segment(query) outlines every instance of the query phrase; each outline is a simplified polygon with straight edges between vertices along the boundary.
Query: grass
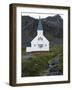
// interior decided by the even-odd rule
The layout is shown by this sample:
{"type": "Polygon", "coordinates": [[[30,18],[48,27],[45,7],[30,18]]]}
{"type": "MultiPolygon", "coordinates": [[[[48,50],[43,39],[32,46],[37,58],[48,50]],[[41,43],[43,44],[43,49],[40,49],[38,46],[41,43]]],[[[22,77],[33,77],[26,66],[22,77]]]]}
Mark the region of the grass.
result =
{"type": "MultiPolygon", "coordinates": [[[[22,62],[22,73],[25,73],[27,77],[28,76],[39,76],[40,74],[41,73],[45,70],[49,69],[48,68],[48,63],[51,63],[54,57],[56,57],[59,53],[60,55],[59,60],[60,58],[60,64],[59,62],[58,68],[61,68],[62,70],[63,66],[63,57],[62,53],[63,55],[63,50],[61,45],[57,45],[56,47],[56,44],[53,48],[52,47],[50,52],[48,52],[48,54],[40,56],[42,55],[39,56],[38,54],[38,56],[32,55],[32,57],[31,57],[26,60],[24,61],[26,62],[22,62]]],[[[26,55],[25,54],[25,49],[22,49],[22,54],[26,55]]]]}

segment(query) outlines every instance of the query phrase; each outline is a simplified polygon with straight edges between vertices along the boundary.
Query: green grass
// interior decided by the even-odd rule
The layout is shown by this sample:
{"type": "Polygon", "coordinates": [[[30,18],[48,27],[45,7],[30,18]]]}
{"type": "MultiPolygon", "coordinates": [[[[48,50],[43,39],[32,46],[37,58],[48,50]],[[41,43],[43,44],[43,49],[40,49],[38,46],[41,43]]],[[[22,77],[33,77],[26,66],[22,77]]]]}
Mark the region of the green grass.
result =
{"type": "MultiPolygon", "coordinates": [[[[51,47],[51,51],[47,52],[49,53],[45,55],[40,56],[42,55],[38,56],[40,55],[36,56],[34,55],[26,60],[25,62],[22,62],[22,72],[27,73],[28,76],[39,76],[41,72],[42,72],[48,68],[48,63],[52,62],[53,58],[57,56],[58,54],[62,55],[59,57],[60,61],[60,65],[59,63],[58,68],[63,68],[63,58],[62,54],[63,54],[62,46],[60,45],[61,46],[57,45],[58,46],[55,45],[52,49],[51,47]]],[[[23,54],[25,55],[25,49],[22,49],[23,54]]]]}

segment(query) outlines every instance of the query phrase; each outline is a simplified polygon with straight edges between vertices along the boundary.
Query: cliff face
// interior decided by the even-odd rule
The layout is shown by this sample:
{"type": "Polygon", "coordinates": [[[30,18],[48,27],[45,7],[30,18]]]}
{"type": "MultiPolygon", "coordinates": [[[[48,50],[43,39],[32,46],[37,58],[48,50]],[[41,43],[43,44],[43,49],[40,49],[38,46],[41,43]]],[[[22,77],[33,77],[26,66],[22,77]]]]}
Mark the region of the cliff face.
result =
{"type": "MultiPolygon", "coordinates": [[[[56,16],[43,18],[41,20],[42,21],[44,36],[53,44],[54,43],[58,43],[59,40],[59,43],[62,43],[63,33],[63,20],[60,15],[54,15],[56,16]]],[[[31,41],[37,34],[37,30],[38,22],[39,20],[31,17],[29,16],[22,16],[22,27],[21,25],[22,29],[22,47],[24,47],[29,46],[31,41]]]]}
{"type": "Polygon", "coordinates": [[[62,38],[63,34],[63,22],[62,18],[58,15],[57,15],[53,17],[48,17],[44,19],[43,20],[44,33],[47,38],[47,33],[51,34],[53,36],[58,38],[62,38]]]}
{"type": "Polygon", "coordinates": [[[31,17],[27,16],[22,16],[22,47],[24,47],[29,46],[31,41],[37,34],[36,30],[37,32],[37,28],[38,20],[35,19],[31,17]]]}

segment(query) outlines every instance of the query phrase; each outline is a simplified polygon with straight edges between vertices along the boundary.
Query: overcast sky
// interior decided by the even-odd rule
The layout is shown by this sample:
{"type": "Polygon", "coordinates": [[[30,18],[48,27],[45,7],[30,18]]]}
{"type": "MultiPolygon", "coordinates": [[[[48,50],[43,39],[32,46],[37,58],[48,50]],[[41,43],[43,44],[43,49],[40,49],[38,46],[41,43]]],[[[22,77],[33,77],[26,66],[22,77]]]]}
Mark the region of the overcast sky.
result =
{"type": "MultiPolygon", "coordinates": [[[[54,16],[58,14],[53,13],[38,13],[32,12],[34,13],[30,12],[29,13],[27,12],[22,12],[22,16],[29,16],[33,17],[37,19],[39,19],[39,15],[41,19],[42,18],[45,18],[50,16],[54,16]]],[[[63,16],[63,14],[59,14],[62,18],[63,16]]]]}

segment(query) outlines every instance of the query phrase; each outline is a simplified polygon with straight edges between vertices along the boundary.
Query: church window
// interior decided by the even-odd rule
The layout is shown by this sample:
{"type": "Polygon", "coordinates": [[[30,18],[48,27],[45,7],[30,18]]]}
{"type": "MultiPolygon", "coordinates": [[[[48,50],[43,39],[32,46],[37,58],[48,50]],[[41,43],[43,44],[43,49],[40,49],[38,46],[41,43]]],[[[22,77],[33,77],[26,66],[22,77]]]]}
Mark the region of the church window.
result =
{"type": "Polygon", "coordinates": [[[41,48],[43,47],[43,44],[38,44],[38,47],[41,48]]]}
{"type": "Polygon", "coordinates": [[[37,44],[34,44],[34,48],[36,45],[37,44]]]}
{"type": "Polygon", "coordinates": [[[39,37],[38,40],[43,40],[43,38],[41,37],[39,37]]]}

